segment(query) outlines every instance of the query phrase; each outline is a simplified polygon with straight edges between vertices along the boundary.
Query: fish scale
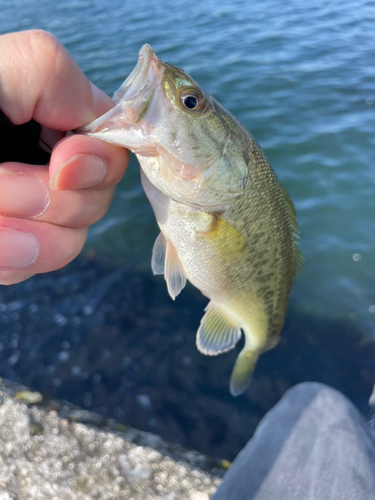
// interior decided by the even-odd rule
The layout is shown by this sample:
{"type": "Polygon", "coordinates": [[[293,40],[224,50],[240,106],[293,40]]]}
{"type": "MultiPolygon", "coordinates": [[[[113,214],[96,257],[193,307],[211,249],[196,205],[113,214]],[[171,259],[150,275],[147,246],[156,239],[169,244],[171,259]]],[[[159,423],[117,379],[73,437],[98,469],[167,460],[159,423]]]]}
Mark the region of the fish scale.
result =
{"type": "Polygon", "coordinates": [[[283,194],[278,181],[269,163],[259,145],[250,137],[252,143],[250,159],[249,176],[244,196],[227,211],[225,218],[228,223],[239,230],[248,241],[248,261],[251,268],[259,271],[252,275],[252,281],[262,284],[258,291],[263,297],[269,313],[269,334],[270,339],[279,334],[283,323],[288,299],[294,276],[295,262],[289,257],[295,253],[295,240],[283,194]],[[268,209],[268,214],[265,210],[265,204],[268,209]],[[269,213],[273,213],[273,217],[269,217],[269,213]],[[265,297],[272,292],[271,297],[265,297]],[[247,203],[250,198],[252,203],[247,203]]]}

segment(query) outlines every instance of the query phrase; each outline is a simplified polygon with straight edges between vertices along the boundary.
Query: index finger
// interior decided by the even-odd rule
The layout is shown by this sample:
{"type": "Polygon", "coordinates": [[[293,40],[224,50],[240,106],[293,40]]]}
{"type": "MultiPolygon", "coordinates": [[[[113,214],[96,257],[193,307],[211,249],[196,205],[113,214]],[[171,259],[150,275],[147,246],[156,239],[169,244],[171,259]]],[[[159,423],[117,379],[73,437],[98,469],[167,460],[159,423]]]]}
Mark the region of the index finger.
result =
{"type": "Polygon", "coordinates": [[[54,129],[67,131],[85,125],[113,107],[114,103],[107,95],[94,86],[90,82],[80,69],[75,61],[58,39],[50,33],[40,30],[32,30],[7,34],[0,36],[0,107],[14,125],[25,123],[34,118],[38,123],[54,129]]]}

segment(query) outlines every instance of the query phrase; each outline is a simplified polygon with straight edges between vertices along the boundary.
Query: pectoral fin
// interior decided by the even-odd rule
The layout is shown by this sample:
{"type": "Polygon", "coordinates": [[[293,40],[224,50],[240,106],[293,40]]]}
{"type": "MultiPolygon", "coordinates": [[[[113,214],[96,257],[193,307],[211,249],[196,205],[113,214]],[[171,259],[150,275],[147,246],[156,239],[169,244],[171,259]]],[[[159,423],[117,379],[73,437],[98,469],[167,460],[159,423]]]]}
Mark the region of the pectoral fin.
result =
{"type": "Polygon", "coordinates": [[[230,383],[230,391],[233,396],[237,396],[243,392],[249,384],[258,359],[259,353],[248,349],[247,350],[243,349],[240,353],[237,359],[231,376],[230,383]]]}
{"type": "Polygon", "coordinates": [[[167,240],[166,245],[166,249],[164,271],[164,277],[167,282],[167,286],[169,294],[174,301],[175,298],[181,291],[185,286],[186,284],[186,278],[182,266],[175,249],[171,242],[167,240]]]}
{"type": "Polygon", "coordinates": [[[152,269],[154,275],[164,274],[165,261],[166,247],[166,240],[162,233],[160,233],[155,241],[153,248],[152,255],[151,265],[152,269]]]}
{"type": "Polygon", "coordinates": [[[199,351],[207,355],[217,355],[233,348],[241,337],[241,329],[230,321],[217,307],[214,303],[210,302],[206,308],[206,313],[203,317],[199,328],[197,334],[196,344],[199,351]]]}

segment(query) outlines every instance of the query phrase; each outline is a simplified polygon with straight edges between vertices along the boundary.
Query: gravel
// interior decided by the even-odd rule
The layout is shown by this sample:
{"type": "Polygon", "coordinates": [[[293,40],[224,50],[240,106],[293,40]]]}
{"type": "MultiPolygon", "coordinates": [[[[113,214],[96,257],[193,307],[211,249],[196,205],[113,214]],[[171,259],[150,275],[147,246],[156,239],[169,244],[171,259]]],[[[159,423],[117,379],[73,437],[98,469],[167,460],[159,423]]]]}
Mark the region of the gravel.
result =
{"type": "Polygon", "coordinates": [[[164,441],[158,436],[121,425],[113,420],[61,401],[44,398],[39,392],[32,392],[17,383],[2,380],[0,386],[0,500],[105,500],[113,499],[150,500],[162,498],[166,500],[184,499],[189,500],[208,500],[216,490],[228,465],[226,461],[211,459],[201,454],[164,441]]]}

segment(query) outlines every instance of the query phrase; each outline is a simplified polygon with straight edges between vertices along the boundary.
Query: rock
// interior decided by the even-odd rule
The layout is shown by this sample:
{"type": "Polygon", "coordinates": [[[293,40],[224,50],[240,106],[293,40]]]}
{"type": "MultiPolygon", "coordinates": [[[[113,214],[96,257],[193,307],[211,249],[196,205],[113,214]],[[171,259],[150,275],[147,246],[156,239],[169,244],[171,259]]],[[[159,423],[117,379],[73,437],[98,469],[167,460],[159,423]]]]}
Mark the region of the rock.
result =
{"type": "Polygon", "coordinates": [[[353,404],[341,393],[326,385],[315,382],[307,382],[295,386],[289,390],[277,404],[261,421],[253,437],[235,459],[212,500],[342,500],[346,499],[367,500],[375,500],[375,435],[366,421],[353,404]]]}
{"type": "Polygon", "coordinates": [[[225,471],[225,466],[219,461],[208,458],[195,451],[190,451],[164,441],[158,436],[123,426],[112,420],[106,420],[102,417],[64,402],[38,397],[24,397],[29,393],[26,387],[2,379],[0,386],[0,500],[126,500],[155,500],[159,498],[166,500],[208,500],[217,488],[225,471]]]}

